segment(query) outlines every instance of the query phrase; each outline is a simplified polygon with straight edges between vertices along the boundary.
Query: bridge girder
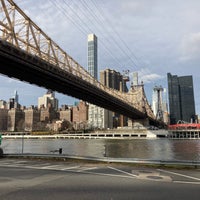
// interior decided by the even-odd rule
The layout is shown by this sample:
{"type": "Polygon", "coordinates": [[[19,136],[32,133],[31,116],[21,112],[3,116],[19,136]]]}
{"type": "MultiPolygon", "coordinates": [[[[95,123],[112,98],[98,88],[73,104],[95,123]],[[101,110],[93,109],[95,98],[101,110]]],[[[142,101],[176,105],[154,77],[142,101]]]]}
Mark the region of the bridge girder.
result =
{"type": "Polygon", "coordinates": [[[126,94],[109,88],[103,85],[95,79],[81,66],[42,31],[18,6],[11,0],[0,0],[0,39],[1,37],[0,46],[0,73],[4,74],[8,76],[17,78],[21,80],[57,91],[89,102],[124,115],[133,119],[138,118],[144,118],[148,117],[151,121],[156,123],[155,119],[147,105],[148,103],[145,97],[143,99],[145,104],[141,107],[134,107],[135,105],[127,98],[126,94]],[[143,112],[144,108],[147,109],[143,112]]]}
{"type": "Polygon", "coordinates": [[[144,114],[120,99],[115,97],[103,90],[81,79],[74,75],[60,69],[46,62],[35,56],[30,55],[6,42],[0,40],[0,73],[4,74],[10,77],[18,78],[19,80],[24,81],[44,87],[65,94],[75,97],[105,108],[122,114],[133,119],[144,118],[144,114]]]}

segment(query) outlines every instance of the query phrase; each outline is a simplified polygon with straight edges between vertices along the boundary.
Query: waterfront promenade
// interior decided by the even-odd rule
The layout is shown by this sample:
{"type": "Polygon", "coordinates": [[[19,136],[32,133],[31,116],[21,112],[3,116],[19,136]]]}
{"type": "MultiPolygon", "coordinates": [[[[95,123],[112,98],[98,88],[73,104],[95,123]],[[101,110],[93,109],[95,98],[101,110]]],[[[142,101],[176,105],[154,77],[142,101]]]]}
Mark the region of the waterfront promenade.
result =
{"type": "Polygon", "coordinates": [[[168,198],[185,200],[191,198],[195,200],[199,199],[200,193],[199,187],[200,185],[200,174],[198,169],[193,169],[187,170],[183,169],[167,168],[164,169],[160,168],[140,167],[129,165],[124,165],[120,164],[83,162],[60,161],[46,160],[4,158],[0,160],[0,200],[8,200],[13,199],[18,200],[27,199],[25,200],[42,199],[46,199],[53,200],[57,199],[61,200],[68,199],[98,199],[110,199],[114,200],[123,199],[158,199],[167,200],[168,198]]]}
{"type": "Polygon", "coordinates": [[[70,133],[40,134],[31,134],[28,132],[6,132],[2,134],[2,138],[5,139],[17,139],[21,138],[28,139],[132,139],[151,138],[164,137],[168,137],[168,133],[167,130],[162,130],[152,131],[145,129],[141,129],[137,128],[139,129],[128,129],[104,131],[98,131],[90,133],[78,132],[70,133]]]}

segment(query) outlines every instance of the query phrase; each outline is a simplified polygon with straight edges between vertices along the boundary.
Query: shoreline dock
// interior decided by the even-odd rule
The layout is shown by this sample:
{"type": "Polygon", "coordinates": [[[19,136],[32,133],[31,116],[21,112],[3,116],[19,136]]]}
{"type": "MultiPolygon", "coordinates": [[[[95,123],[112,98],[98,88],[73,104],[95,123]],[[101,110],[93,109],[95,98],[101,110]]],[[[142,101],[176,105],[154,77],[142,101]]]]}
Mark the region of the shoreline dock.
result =
{"type": "Polygon", "coordinates": [[[66,134],[68,133],[62,134],[44,134],[46,135],[38,134],[34,134],[34,135],[27,133],[6,133],[2,134],[2,139],[49,139],[145,139],[143,138],[150,139],[154,139],[162,137],[163,138],[167,137],[167,131],[157,131],[153,132],[145,129],[143,130],[135,131],[131,130],[127,131],[117,131],[113,132],[109,131],[105,132],[100,131],[91,133],[72,133],[66,134]]]}

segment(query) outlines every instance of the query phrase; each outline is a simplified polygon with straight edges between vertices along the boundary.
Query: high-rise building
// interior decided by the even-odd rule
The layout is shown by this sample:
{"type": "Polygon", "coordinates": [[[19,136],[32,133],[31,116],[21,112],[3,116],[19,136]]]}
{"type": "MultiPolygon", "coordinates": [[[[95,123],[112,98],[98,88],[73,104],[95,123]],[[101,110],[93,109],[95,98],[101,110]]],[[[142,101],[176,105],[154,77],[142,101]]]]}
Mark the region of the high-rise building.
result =
{"type": "Polygon", "coordinates": [[[90,128],[95,129],[112,129],[113,127],[113,112],[112,112],[108,110],[97,106],[92,104],[89,104],[89,109],[88,124],[90,128]]]}
{"type": "Polygon", "coordinates": [[[4,109],[7,108],[7,102],[3,100],[0,100],[0,109],[4,109]]]}
{"type": "Polygon", "coordinates": [[[53,109],[57,111],[58,109],[58,99],[55,98],[55,93],[53,91],[49,90],[48,90],[46,94],[42,97],[39,97],[38,100],[38,108],[44,107],[42,108],[47,108],[51,107],[53,109]]]}
{"type": "Polygon", "coordinates": [[[19,102],[18,103],[19,99],[19,96],[16,90],[15,90],[14,95],[13,99],[14,98],[16,103],[18,104],[19,102]]]}
{"type": "Polygon", "coordinates": [[[7,106],[9,110],[13,108],[15,108],[15,99],[14,98],[10,98],[8,102],[8,105],[7,106]]]}
{"type": "Polygon", "coordinates": [[[193,80],[192,76],[183,76],[179,77],[176,75],[172,75],[169,73],[167,74],[168,80],[168,87],[169,99],[170,119],[170,124],[175,124],[180,120],[186,122],[194,122],[196,117],[195,114],[195,104],[194,97],[193,84],[193,80]]]}
{"type": "Polygon", "coordinates": [[[119,72],[114,71],[116,70],[107,69],[106,70],[102,70],[100,73],[100,82],[104,85],[110,88],[124,92],[127,92],[128,90],[126,84],[126,80],[125,80],[123,75],[119,72]]]}
{"type": "Polygon", "coordinates": [[[8,114],[8,109],[2,108],[0,108],[0,130],[3,131],[7,130],[7,126],[8,114]]]}
{"type": "Polygon", "coordinates": [[[14,96],[13,97],[9,99],[7,106],[8,109],[16,108],[20,108],[19,99],[19,95],[18,95],[16,90],[15,89],[14,96]]]}
{"type": "Polygon", "coordinates": [[[95,34],[89,34],[88,37],[88,72],[96,79],[98,79],[98,65],[97,61],[98,63],[97,54],[97,38],[95,34]]]}
{"type": "Polygon", "coordinates": [[[25,116],[25,125],[24,130],[27,131],[31,131],[40,130],[40,126],[38,126],[38,125],[40,121],[40,110],[37,109],[32,106],[33,107],[28,108],[24,110],[25,116]]]}
{"type": "Polygon", "coordinates": [[[7,128],[8,131],[20,131],[24,130],[24,111],[19,109],[13,108],[12,109],[8,111],[8,115],[7,128]]]}
{"type": "Polygon", "coordinates": [[[51,122],[50,123],[54,120],[59,118],[57,111],[51,107],[51,106],[50,104],[48,108],[42,107],[40,109],[40,121],[45,123],[49,122],[47,123],[51,122]]]}
{"type": "Polygon", "coordinates": [[[71,108],[66,105],[62,105],[60,110],[59,111],[59,119],[61,120],[65,120],[71,122],[72,121],[71,117],[72,119],[72,108],[71,108]]]}
{"type": "Polygon", "coordinates": [[[86,102],[82,101],[81,100],[78,104],[78,105],[72,107],[72,121],[74,125],[74,128],[77,129],[85,129],[87,123],[88,117],[88,104],[86,102]]]}
{"type": "Polygon", "coordinates": [[[78,104],[78,105],[72,107],[72,122],[80,123],[81,122],[86,122],[88,119],[88,104],[85,102],[81,100],[78,104]]]}
{"type": "MultiPolygon", "coordinates": [[[[125,74],[122,75],[121,73],[114,70],[108,69],[107,69],[100,72],[100,82],[104,85],[110,88],[121,91],[122,92],[128,92],[128,88],[127,87],[126,82],[129,81],[129,77],[127,73],[129,71],[125,71],[125,74]]],[[[127,118],[122,116],[117,113],[113,113],[113,119],[114,119],[113,123],[113,127],[122,126],[126,126],[127,124],[127,118]]],[[[108,116],[111,116],[111,114],[108,114],[108,116]]]]}

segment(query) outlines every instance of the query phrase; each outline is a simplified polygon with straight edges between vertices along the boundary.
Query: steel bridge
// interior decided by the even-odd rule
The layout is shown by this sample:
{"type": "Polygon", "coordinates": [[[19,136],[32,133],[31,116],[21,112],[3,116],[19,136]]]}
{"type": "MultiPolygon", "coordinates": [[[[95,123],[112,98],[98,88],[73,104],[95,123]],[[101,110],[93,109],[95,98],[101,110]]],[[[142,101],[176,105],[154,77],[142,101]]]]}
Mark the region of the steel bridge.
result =
{"type": "Polygon", "coordinates": [[[29,18],[12,0],[0,0],[0,73],[27,82],[59,92],[68,95],[75,97],[104,108],[118,113],[133,119],[148,119],[151,124],[163,124],[157,121],[146,98],[143,85],[132,87],[128,93],[124,93],[107,87],[102,84],[95,79],[81,66],[60,47],[29,18]]]}

